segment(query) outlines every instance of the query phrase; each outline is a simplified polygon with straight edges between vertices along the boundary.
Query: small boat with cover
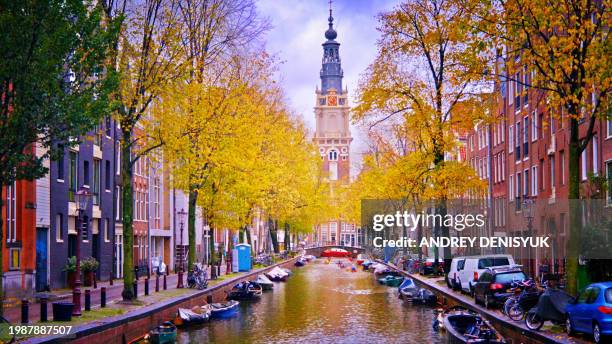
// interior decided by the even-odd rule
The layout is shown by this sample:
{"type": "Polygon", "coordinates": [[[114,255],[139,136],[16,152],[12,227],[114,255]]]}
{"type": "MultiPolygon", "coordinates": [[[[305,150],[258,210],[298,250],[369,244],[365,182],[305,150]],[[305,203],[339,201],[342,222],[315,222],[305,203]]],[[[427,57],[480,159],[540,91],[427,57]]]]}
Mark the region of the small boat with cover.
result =
{"type": "Polygon", "coordinates": [[[231,300],[226,302],[220,303],[214,303],[210,304],[211,308],[211,318],[223,318],[230,317],[237,313],[238,309],[239,301],[231,300]]]}
{"type": "Polygon", "coordinates": [[[177,329],[175,325],[170,321],[166,321],[149,332],[148,342],[156,344],[170,344],[176,342],[177,329]]]}
{"type": "Polygon", "coordinates": [[[261,285],[263,291],[267,291],[272,290],[274,285],[272,281],[267,277],[263,274],[260,274],[256,280],[255,279],[255,283],[257,283],[260,285],[261,285]]]}
{"type": "Polygon", "coordinates": [[[228,299],[233,300],[253,300],[258,299],[261,297],[263,290],[262,286],[257,283],[249,281],[244,281],[237,284],[232,288],[228,294],[228,299]]]}
{"type": "Polygon", "coordinates": [[[447,332],[447,343],[452,344],[477,343],[499,344],[506,343],[504,339],[495,329],[490,323],[478,314],[474,312],[466,310],[461,307],[454,307],[443,313],[443,325],[447,332]]]}
{"type": "Polygon", "coordinates": [[[206,305],[193,307],[193,309],[179,308],[177,314],[177,318],[175,321],[175,325],[179,326],[183,325],[184,326],[203,323],[210,319],[211,311],[211,306],[207,304],[206,305]]]}

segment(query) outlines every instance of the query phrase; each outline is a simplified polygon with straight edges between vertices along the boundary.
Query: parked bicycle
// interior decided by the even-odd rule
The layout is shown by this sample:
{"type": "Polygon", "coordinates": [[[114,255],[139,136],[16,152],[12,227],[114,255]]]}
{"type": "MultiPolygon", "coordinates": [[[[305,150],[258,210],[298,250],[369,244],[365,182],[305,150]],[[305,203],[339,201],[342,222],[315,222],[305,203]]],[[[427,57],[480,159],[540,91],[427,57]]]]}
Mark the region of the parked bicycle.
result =
{"type": "Polygon", "coordinates": [[[189,288],[202,290],[207,288],[208,282],[207,275],[207,271],[202,268],[201,264],[197,263],[194,267],[189,273],[187,279],[188,286],[189,288]]]}
{"type": "Polygon", "coordinates": [[[524,284],[519,294],[513,297],[513,301],[509,307],[506,311],[506,315],[511,319],[515,321],[518,321],[522,319],[528,311],[536,305],[542,292],[535,284],[536,283],[530,280],[530,283],[524,284]]]}

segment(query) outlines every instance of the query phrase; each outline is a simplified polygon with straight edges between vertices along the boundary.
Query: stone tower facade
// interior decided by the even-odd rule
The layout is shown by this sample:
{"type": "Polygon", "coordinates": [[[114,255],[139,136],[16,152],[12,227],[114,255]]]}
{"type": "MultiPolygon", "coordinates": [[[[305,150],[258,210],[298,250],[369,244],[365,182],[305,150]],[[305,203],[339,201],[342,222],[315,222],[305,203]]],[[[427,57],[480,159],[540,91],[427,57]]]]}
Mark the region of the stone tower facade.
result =
{"type": "Polygon", "coordinates": [[[349,110],[347,89],[342,87],[343,72],[339,52],[340,43],[336,41],[337,34],[333,27],[333,18],[330,8],[329,27],[325,34],[326,41],[322,44],[323,50],[322,67],[320,72],[321,88],[317,87],[315,105],[316,129],[313,141],[318,146],[320,155],[324,162],[324,169],[330,181],[338,181],[346,184],[350,179],[350,146],[352,139],[349,126],[349,110]]]}

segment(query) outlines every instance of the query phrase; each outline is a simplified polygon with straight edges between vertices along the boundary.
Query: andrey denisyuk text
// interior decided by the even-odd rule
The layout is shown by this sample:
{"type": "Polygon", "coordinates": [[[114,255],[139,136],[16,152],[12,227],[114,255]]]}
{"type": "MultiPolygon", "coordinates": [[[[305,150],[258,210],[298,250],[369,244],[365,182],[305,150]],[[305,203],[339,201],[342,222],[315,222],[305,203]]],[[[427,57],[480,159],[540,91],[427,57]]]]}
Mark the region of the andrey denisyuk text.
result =
{"type": "Polygon", "coordinates": [[[500,248],[527,247],[540,248],[549,247],[549,237],[424,237],[419,241],[413,238],[405,237],[401,237],[398,239],[391,240],[380,237],[373,237],[373,245],[378,248],[385,247],[395,247],[399,248],[408,247],[432,247],[445,248],[443,247],[460,248],[476,247],[485,248],[500,248]]]}

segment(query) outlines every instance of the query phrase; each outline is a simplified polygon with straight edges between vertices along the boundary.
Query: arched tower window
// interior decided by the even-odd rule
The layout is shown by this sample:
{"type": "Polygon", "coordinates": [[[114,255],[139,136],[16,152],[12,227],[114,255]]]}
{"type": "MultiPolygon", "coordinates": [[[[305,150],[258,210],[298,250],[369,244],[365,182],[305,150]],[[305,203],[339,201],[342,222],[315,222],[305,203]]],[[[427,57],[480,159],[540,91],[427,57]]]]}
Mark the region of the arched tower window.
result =
{"type": "Polygon", "coordinates": [[[331,161],[337,161],[338,159],[338,152],[335,150],[330,150],[328,154],[328,160],[331,161]]]}

